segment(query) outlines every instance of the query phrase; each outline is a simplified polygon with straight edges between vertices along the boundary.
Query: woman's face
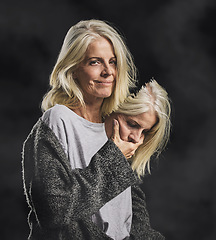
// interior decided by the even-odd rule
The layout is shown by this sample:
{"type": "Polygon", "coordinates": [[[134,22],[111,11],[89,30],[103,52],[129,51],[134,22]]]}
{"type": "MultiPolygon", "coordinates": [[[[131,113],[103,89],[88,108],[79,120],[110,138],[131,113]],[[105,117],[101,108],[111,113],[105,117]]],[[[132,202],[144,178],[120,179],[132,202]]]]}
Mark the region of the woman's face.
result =
{"type": "Polygon", "coordinates": [[[106,39],[102,37],[99,37],[90,44],[86,52],[84,60],[78,65],[78,67],[73,74],[74,79],[76,79],[82,89],[85,101],[90,101],[98,99],[98,98],[103,99],[108,97],[111,95],[114,88],[116,77],[116,58],[114,54],[113,48],[110,42],[106,39]]]}
{"type": "Polygon", "coordinates": [[[124,114],[117,114],[116,119],[118,120],[119,124],[119,131],[121,139],[125,141],[136,143],[138,143],[141,138],[144,137],[145,139],[145,133],[146,135],[150,129],[157,123],[157,117],[155,111],[149,111],[144,113],[143,113],[133,116],[126,115],[124,114]]]}

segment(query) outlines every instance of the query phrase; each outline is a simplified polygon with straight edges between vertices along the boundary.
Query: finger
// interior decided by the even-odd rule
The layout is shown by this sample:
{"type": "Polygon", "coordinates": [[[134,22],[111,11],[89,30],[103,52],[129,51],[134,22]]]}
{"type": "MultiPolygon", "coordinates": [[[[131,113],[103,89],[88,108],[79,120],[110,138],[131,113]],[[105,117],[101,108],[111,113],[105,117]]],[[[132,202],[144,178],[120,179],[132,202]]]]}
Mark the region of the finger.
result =
{"type": "Polygon", "coordinates": [[[133,157],[133,154],[129,154],[128,157],[125,158],[129,159],[133,157]]]}
{"type": "Polygon", "coordinates": [[[129,153],[125,156],[127,158],[125,159],[130,159],[133,155],[129,153]]]}
{"type": "Polygon", "coordinates": [[[119,124],[117,120],[115,118],[113,121],[113,130],[112,139],[120,138],[119,137],[119,124]]]}
{"type": "Polygon", "coordinates": [[[131,156],[133,156],[135,154],[135,150],[131,152],[131,156]]]}

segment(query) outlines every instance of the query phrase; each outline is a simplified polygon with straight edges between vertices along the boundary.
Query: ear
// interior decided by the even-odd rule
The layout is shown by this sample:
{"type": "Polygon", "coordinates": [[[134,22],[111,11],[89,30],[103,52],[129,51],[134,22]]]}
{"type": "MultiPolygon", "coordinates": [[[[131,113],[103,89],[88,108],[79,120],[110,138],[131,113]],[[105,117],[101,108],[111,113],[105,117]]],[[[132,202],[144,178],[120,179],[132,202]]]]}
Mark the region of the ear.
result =
{"type": "Polygon", "coordinates": [[[72,72],[72,76],[75,81],[77,78],[77,69],[73,71],[72,72]]]}

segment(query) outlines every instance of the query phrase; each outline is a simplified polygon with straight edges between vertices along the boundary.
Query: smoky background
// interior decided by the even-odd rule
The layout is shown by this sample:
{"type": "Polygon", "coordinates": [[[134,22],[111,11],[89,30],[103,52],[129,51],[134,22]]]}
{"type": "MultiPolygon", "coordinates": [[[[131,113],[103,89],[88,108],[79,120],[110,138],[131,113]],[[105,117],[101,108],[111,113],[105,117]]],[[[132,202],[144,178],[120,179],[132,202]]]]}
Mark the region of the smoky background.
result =
{"type": "Polygon", "coordinates": [[[28,211],[23,193],[21,166],[21,159],[22,145],[32,127],[41,115],[40,106],[41,101],[48,88],[49,77],[58,55],[65,35],[69,28],[80,20],[95,18],[108,21],[114,24],[126,38],[126,42],[135,59],[135,63],[139,71],[139,81],[143,83],[153,77],[166,89],[172,102],[172,131],[171,138],[166,150],[160,157],[159,161],[152,160],[152,174],[144,178],[143,190],[146,194],[147,207],[149,211],[152,227],[158,230],[169,240],[212,240],[216,238],[216,163],[215,159],[216,85],[215,81],[216,73],[216,30],[215,26],[216,16],[216,2],[212,0],[155,0],[149,1],[127,0],[121,1],[111,0],[107,1],[67,0],[23,0],[19,1],[11,0],[2,0],[0,4],[0,45],[1,49],[0,84],[0,180],[0,224],[1,228],[0,239],[17,240],[27,239],[28,233],[27,217],[28,211]]]}

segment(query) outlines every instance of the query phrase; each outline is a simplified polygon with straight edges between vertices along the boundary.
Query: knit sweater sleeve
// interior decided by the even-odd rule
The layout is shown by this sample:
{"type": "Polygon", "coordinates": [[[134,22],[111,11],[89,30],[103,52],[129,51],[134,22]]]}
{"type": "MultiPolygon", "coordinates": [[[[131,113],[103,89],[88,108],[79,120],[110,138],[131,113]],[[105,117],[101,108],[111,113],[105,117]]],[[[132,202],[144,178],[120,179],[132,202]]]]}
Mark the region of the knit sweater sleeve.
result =
{"type": "Polygon", "coordinates": [[[149,214],[146,207],[145,195],[139,184],[135,184],[137,185],[132,186],[132,205],[133,217],[130,235],[130,240],[144,240],[142,239],[149,240],[165,240],[165,238],[158,232],[153,229],[150,225],[150,223],[149,214]]]}
{"type": "Polygon", "coordinates": [[[24,188],[27,200],[38,221],[39,227],[45,227],[49,229],[62,228],[66,228],[73,222],[82,219],[88,219],[106,203],[130,186],[135,184],[137,179],[125,157],[115,144],[110,140],[95,154],[87,168],[83,169],[77,169],[71,170],[69,162],[65,155],[61,145],[52,131],[43,121],[39,120],[28,137],[24,144],[22,165],[23,169],[23,176],[24,188]]]}

